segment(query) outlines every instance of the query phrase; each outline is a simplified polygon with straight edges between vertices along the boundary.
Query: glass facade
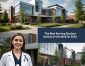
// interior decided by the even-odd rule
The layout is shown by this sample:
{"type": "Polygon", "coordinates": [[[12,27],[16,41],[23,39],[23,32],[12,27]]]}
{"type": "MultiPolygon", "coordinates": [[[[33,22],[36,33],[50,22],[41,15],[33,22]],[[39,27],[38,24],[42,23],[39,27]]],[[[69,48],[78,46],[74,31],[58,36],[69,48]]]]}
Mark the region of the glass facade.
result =
{"type": "Polygon", "coordinates": [[[62,9],[57,7],[56,8],[56,16],[61,17],[62,15],[62,9]]]}
{"type": "Polygon", "coordinates": [[[20,11],[20,4],[19,4],[15,6],[15,15],[18,15],[20,11]]]}
{"type": "Polygon", "coordinates": [[[53,9],[42,9],[42,13],[41,11],[42,15],[48,16],[52,16],[52,13],[53,9]]]}
{"type": "Polygon", "coordinates": [[[3,44],[4,40],[4,38],[2,37],[0,37],[0,44],[3,44]]]}
{"type": "Polygon", "coordinates": [[[36,10],[34,11],[38,12],[41,11],[43,4],[44,3],[40,0],[35,0],[35,8],[36,10]]]}
{"type": "Polygon", "coordinates": [[[32,17],[33,13],[33,6],[31,4],[19,1],[21,2],[19,4],[15,6],[15,16],[17,14],[22,10],[23,11],[25,15],[31,15],[32,17]]]}
{"type": "Polygon", "coordinates": [[[27,34],[24,34],[25,38],[25,43],[28,44],[36,43],[37,42],[36,39],[36,34],[32,34],[31,33],[27,34]]]}
{"type": "Polygon", "coordinates": [[[53,55],[54,55],[55,51],[58,46],[56,43],[41,43],[39,44],[40,46],[40,52],[44,54],[53,55]]]}

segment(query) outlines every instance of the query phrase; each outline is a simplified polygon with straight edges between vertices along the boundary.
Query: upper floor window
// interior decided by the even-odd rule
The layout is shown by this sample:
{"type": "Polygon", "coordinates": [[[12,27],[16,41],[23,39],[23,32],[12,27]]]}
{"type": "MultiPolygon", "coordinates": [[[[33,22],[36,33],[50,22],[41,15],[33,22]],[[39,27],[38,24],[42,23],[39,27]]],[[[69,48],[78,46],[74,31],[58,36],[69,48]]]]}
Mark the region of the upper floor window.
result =
{"type": "Polygon", "coordinates": [[[41,0],[37,0],[36,2],[35,0],[35,8],[36,10],[34,11],[39,12],[41,10],[42,6],[42,1],[41,0]]]}

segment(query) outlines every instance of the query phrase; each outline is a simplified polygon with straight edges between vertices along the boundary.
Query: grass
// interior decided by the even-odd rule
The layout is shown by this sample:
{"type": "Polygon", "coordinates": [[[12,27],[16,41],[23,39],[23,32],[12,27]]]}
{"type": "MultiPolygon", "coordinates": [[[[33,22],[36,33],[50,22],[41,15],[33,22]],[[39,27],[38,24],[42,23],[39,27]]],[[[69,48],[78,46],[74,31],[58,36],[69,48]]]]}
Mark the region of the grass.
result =
{"type": "Polygon", "coordinates": [[[85,24],[76,24],[71,26],[69,27],[71,28],[85,28],[85,24]]]}
{"type": "Polygon", "coordinates": [[[0,24],[0,32],[10,31],[10,27],[9,26],[4,24],[0,24]]]}
{"type": "Polygon", "coordinates": [[[72,65],[64,65],[67,66],[82,66],[79,64],[74,64],[72,65]]]}
{"type": "Polygon", "coordinates": [[[18,26],[14,26],[7,24],[0,24],[0,32],[3,32],[16,30],[22,30],[29,29],[29,27],[18,26]]]}
{"type": "MultiPolygon", "coordinates": [[[[15,26],[13,27],[12,25],[8,24],[0,24],[0,32],[3,32],[15,30],[22,30],[29,29],[29,27],[27,25],[26,27],[20,26],[15,26]]],[[[32,26],[41,27],[47,27],[45,28],[54,27],[63,26],[65,24],[53,23],[43,23],[39,24],[32,24],[32,26]]],[[[85,24],[76,24],[74,25],[67,27],[69,28],[85,28],[85,24]]]]}
{"type": "MultiPolygon", "coordinates": [[[[42,24],[37,25],[39,24],[32,24],[33,26],[40,27],[46,27],[47,28],[52,27],[56,27],[65,25],[69,25],[70,24],[66,24],[54,23],[40,23],[42,24]]],[[[69,28],[85,28],[85,24],[76,24],[74,25],[67,27],[69,28]]]]}
{"type": "Polygon", "coordinates": [[[44,27],[48,28],[49,27],[53,27],[62,26],[64,24],[54,23],[42,23],[40,24],[31,24],[34,26],[40,27],[44,27]]]}

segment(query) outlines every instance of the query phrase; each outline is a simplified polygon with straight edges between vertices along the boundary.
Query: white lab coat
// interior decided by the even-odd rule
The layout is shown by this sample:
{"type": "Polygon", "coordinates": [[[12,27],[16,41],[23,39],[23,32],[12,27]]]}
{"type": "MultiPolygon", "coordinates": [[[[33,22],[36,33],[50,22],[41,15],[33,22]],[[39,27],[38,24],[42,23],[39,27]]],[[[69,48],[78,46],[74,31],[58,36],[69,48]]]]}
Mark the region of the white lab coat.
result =
{"type": "MultiPolygon", "coordinates": [[[[4,54],[3,55],[0,62],[0,66],[15,66],[15,63],[12,52],[11,50],[10,52],[8,52],[4,54]]],[[[21,62],[21,66],[32,66],[32,64],[30,56],[26,53],[22,52],[21,62]]]]}

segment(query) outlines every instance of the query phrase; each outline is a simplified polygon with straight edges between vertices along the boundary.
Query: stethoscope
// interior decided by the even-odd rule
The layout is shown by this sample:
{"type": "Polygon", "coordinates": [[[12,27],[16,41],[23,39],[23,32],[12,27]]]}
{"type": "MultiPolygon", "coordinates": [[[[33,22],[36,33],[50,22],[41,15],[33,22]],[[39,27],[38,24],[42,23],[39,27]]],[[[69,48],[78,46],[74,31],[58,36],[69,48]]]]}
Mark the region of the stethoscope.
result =
{"type": "MultiPolygon", "coordinates": [[[[28,63],[28,57],[27,59],[26,55],[24,55],[24,61],[23,59],[24,63],[26,60],[28,63]]],[[[7,55],[10,56],[12,55],[7,55]]]]}
{"type": "Polygon", "coordinates": [[[27,59],[26,55],[24,55],[25,59],[24,57],[24,62],[27,61],[28,63],[28,57],[27,59]]]}

